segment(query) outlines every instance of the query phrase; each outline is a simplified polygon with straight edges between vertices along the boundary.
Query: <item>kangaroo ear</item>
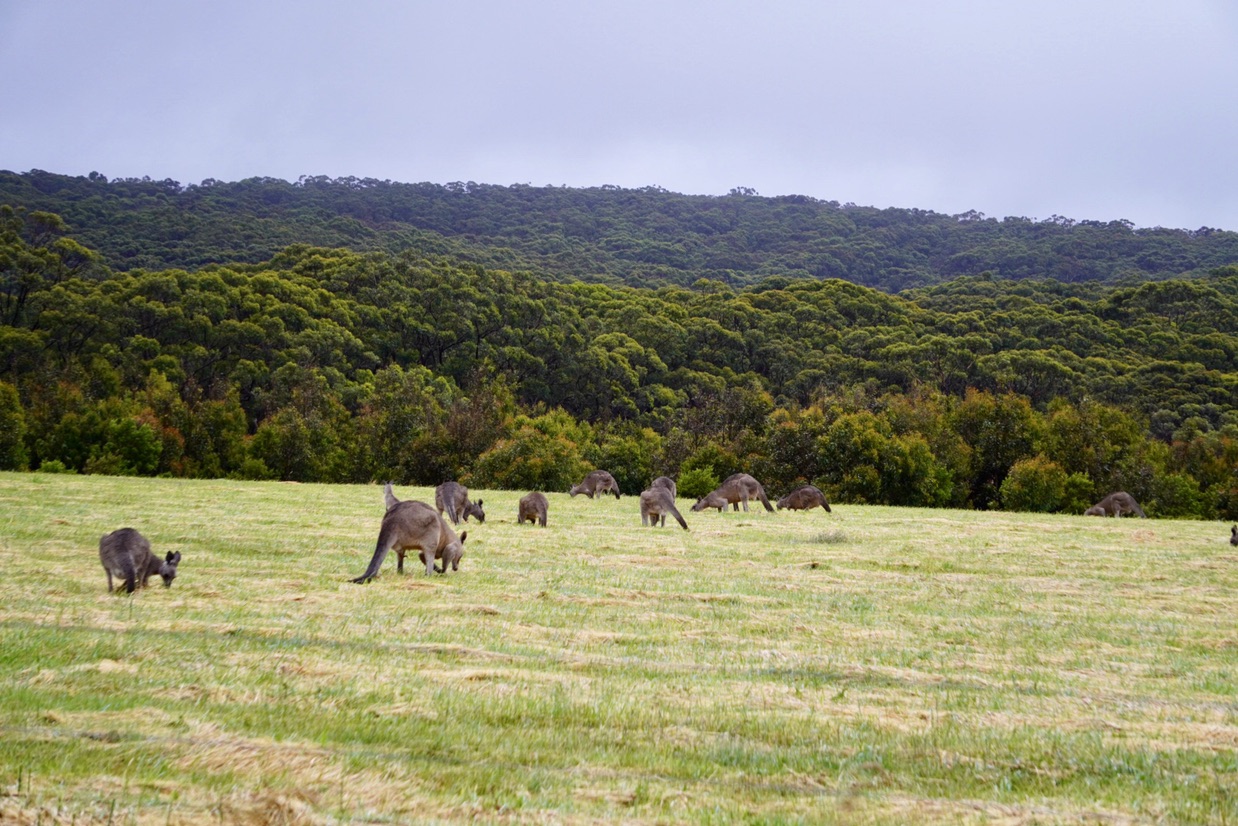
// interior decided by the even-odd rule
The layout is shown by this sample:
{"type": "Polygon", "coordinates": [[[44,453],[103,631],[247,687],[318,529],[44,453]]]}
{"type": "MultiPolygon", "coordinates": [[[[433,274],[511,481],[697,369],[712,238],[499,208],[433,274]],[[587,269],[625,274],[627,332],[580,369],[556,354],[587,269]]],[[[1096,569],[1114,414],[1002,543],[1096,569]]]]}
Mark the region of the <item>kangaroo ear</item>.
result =
{"type": "Polygon", "coordinates": [[[166,563],[167,562],[173,562],[174,560],[174,555],[172,552],[168,552],[165,558],[166,563]]]}
{"type": "Polygon", "coordinates": [[[483,501],[482,499],[478,499],[477,502],[477,506],[480,507],[483,505],[483,501]]]}
{"type": "Polygon", "coordinates": [[[462,544],[464,543],[467,537],[467,531],[465,531],[460,534],[459,538],[459,542],[462,544]]]}

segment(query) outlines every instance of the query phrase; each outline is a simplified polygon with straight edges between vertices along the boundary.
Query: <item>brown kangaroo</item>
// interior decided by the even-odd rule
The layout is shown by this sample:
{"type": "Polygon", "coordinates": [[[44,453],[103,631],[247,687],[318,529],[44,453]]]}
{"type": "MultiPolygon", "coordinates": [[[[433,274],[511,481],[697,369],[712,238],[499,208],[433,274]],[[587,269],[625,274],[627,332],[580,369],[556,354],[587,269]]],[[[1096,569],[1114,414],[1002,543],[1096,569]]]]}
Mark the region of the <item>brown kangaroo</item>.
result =
{"type": "Polygon", "coordinates": [[[760,483],[753,477],[747,474],[739,473],[727,478],[721,486],[693,505],[692,511],[700,511],[707,507],[717,507],[721,510],[726,506],[717,504],[719,499],[731,504],[734,510],[738,511],[742,503],[744,512],[748,511],[748,499],[758,499],[768,512],[774,512],[774,508],[770,503],[760,483]]]}
{"type": "Polygon", "coordinates": [[[616,499],[620,499],[620,491],[617,482],[609,472],[602,470],[596,470],[589,473],[581,483],[572,487],[569,492],[572,497],[580,493],[586,494],[590,499],[608,493],[613,493],[616,499]]]}
{"type": "Polygon", "coordinates": [[[122,528],[101,537],[99,548],[100,559],[106,573],[109,593],[113,591],[113,575],[124,582],[126,592],[132,593],[138,584],[145,588],[150,577],[157,574],[163,579],[165,587],[170,587],[177,574],[177,567],[181,557],[180,552],[168,553],[164,561],[151,552],[149,541],[133,528],[122,528]]]}
{"type": "Polygon", "coordinates": [[[419,557],[426,567],[426,573],[445,573],[449,565],[455,571],[463,554],[463,544],[467,537],[467,532],[461,532],[459,539],[443,517],[431,507],[420,501],[396,501],[386,512],[383,518],[374,554],[364,574],[350,581],[363,584],[375,578],[388,552],[395,550],[398,558],[397,571],[402,574],[407,549],[419,549],[419,557]],[[434,565],[435,559],[443,559],[442,569],[434,565]]]}
{"type": "Polygon", "coordinates": [[[816,486],[807,485],[799,488],[777,501],[778,509],[806,510],[818,506],[823,507],[826,512],[833,512],[825,496],[816,486]]]}
{"type": "Polygon", "coordinates": [[[1116,492],[1109,495],[1092,507],[1085,511],[1084,515],[1093,516],[1109,516],[1120,517],[1125,514],[1135,514],[1146,519],[1146,515],[1132,496],[1125,492],[1116,492]]]}
{"type": "Polygon", "coordinates": [[[688,530],[688,525],[674,504],[674,498],[668,488],[659,485],[650,488],[640,494],[640,505],[642,525],[655,527],[665,525],[665,519],[668,512],[676,519],[684,530],[688,530]]]}
{"type": "Polygon", "coordinates": [[[540,526],[545,527],[547,523],[548,502],[544,494],[540,492],[531,492],[520,499],[518,507],[518,524],[522,524],[526,521],[532,523],[536,521],[540,526]]]}
{"type": "Polygon", "coordinates": [[[467,521],[469,516],[473,516],[482,524],[485,520],[485,515],[482,509],[483,500],[478,500],[475,504],[468,499],[468,489],[452,480],[438,485],[435,494],[435,504],[440,516],[445,510],[453,525],[458,525],[461,520],[467,521]]]}

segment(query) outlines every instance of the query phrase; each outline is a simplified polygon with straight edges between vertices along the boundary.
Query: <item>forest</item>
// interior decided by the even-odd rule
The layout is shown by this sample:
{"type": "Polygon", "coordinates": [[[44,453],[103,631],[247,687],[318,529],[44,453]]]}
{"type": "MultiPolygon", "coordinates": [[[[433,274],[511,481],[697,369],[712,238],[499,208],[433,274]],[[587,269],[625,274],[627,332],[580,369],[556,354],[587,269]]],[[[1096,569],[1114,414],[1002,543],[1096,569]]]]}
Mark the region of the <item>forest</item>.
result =
{"type": "Polygon", "coordinates": [[[262,263],[292,244],[398,254],[410,251],[506,271],[532,271],[550,279],[654,287],[676,284],[687,288],[703,277],[738,288],[757,284],[772,276],[819,279],[838,278],[891,293],[985,273],[1008,280],[1051,278],[1063,282],[1134,283],[1203,274],[1238,260],[1238,233],[1205,227],[1191,230],[1135,227],[1125,220],[1076,220],[1060,216],[992,218],[973,211],[953,216],[917,209],[866,207],[798,196],[762,197],[742,186],[721,197],[681,195],[660,188],[495,186],[470,182],[408,184],[357,178],[303,177],[296,182],[265,178],[183,185],[173,180],[109,179],[101,174],[73,177],[35,170],[22,174],[0,171],[0,203],[61,216],[79,242],[97,252],[111,269],[197,269],[208,264],[262,263]]]}
{"type": "MultiPolygon", "coordinates": [[[[12,198],[0,213],[0,470],[420,484],[456,479],[477,488],[565,490],[592,467],[606,467],[632,495],[661,473],[678,477],[682,496],[697,496],[734,471],[747,470],[777,496],[810,481],[838,502],[1078,513],[1111,490],[1131,491],[1151,516],[1238,520],[1238,255],[1226,253],[1233,233],[1163,231],[1178,258],[1136,278],[1127,269],[1155,237],[1122,228],[1130,248],[1106,248],[1105,271],[1094,278],[1046,277],[1058,269],[945,274],[926,263],[937,253],[908,239],[875,253],[874,263],[904,248],[911,289],[884,264],[848,271],[853,280],[780,267],[784,252],[801,246],[783,238],[740,268],[624,269],[622,257],[589,259],[616,265],[577,279],[539,262],[538,244],[562,236],[530,222],[516,247],[486,246],[495,239],[517,239],[514,217],[489,224],[494,234],[407,228],[403,247],[376,230],[357,243],[316,234],[325,227],[361,227],[307,206],[305,234],[275,232],[295,213],[271,207],[272,223],[224,240],[222,201],[204,207],[201,223],[183,202],[219,188],[239,197],[281,190],[270,182],[184,187],[58,178],[64,215],[41,209],[39,199],[12,198]],[[149,213],[126,213],[142,188],[151,189],[149,213]],[[156,213],[169,220],[159,231],[134,229],[156,213]],[[105,205],[107,188],[117,186],[119,204],[105,205]],[[176,245],[175,216],[189,222],[176,245]]],[[[714,200],[716,209],[798,210],[800,205],[743,193],[714,200]]],[[[818,204],[812,210],[858,227],[861,211],[818,204]]],[[[946,218],[949,224],[1000,233],[1010,221],[946,218]]],[[[4,174],[6,187],[33,187],[48,176],[4,174]]],[[[1063,222],[1044,226],[1046,237],[1081,229],[1063,222]]],[[[613,197],[662,198],[666,193],[604,191],[613,197]]],[[[342,187],[310,181],[287,190],[342,187]]],[[[927,230],[942,217],[920,212],[927,230]]]]}

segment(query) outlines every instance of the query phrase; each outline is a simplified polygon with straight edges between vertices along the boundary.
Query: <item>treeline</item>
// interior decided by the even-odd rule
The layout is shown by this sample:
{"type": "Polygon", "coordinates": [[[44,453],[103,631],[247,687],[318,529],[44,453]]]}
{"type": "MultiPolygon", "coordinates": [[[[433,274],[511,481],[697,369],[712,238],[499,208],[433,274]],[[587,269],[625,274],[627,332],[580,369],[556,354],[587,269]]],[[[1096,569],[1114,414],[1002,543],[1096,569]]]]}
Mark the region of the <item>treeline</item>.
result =
{"type": "Polygon", "coordinates": [[[1238,517],[1238,267],[1205,276],[1124,287],[970,277],[896,297],[838,280],[771,279],[742,291],[713,280],[656,290],[552,281],[442,258],[292,246],[264,263],[115,272],[93,251],[69,237],[59,216],[4,208],[0,208],[0,467],[127,474],[433,484],[452,477],[476,486],[564,490],[592,466],[607,467],[632,494],[661,472],[679,477],[685,496],[737,470],[752,472],[774,493],[811,481],[839,502],[1078,511],[1112,489],[1128,489],[1156,516],[1238,517]]]}
{"type": "Polygon", "coordinates": [[[63,176],[37,170],[26,173],[0,172],[0,203],[61,215],[81,242],[98,252],[112,269],[196,269],[211,263],[261,263],[293,244],[401,254],[442,255],[490,269],[529,270],[557,279],[655,287],[671,284],[690,286],[701,276],[736,287],[754,285],[771,276],[844,280],[890,292],[986,273],[1008,280],[1051,278],[1062,282],[1134,283],[1202,273],[1238,261],[1238,231],[1135,228],[1129,222],[1015,217],[998,220],[975,212],[947,215],[916,209],[879,209],[797,196],[762,197],[742,187],[723,197],[681,195],[652,186],[641,189],[498,186],[472,183],[406,184],[372,179],[305,177],[294,183],[268,178],[183,185],[176,181],[63,176]]]}

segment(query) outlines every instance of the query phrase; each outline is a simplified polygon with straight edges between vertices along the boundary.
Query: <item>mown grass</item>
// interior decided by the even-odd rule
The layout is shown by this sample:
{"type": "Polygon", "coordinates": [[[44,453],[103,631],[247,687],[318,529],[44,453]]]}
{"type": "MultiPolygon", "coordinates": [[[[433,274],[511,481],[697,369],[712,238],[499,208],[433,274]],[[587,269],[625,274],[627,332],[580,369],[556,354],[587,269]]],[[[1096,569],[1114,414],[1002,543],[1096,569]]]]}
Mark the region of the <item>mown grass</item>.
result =
{"type": "MultiPolygon", "coordinates": [[[[488,520],[470,526],[459,573],[395,575],[393,557],[369,586],[350,584],[369,561],[383,509],[381,488],[0,474],[0,822],[254,823],[495,821],[514,822],[1137,823],[1238,821],[1238,623],[1234,622],[1238,561],[1223,524],[838,506],[833,513],[687,513],[692,530],[641,528],[635,496],[597,501],[551,493],[549,528],[515,525],[518,492],[483,491],[488,520]],[[184,554],[175,587],[109,596],[97,554],[99,535],[126,524],[142,530],[157,551],[184,554]]],[[[398,496],[433,501],[429,489],[397,488],[398,496]]]]}

